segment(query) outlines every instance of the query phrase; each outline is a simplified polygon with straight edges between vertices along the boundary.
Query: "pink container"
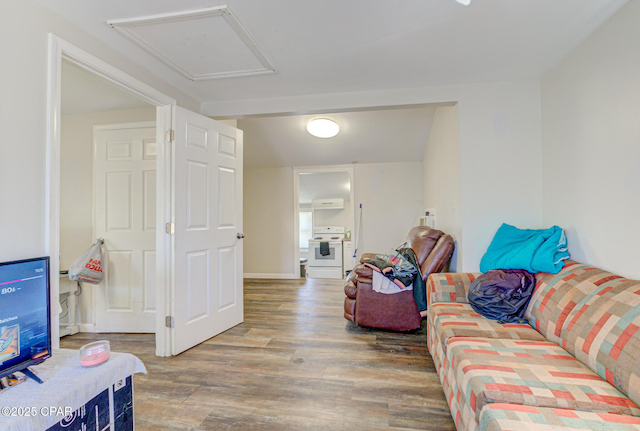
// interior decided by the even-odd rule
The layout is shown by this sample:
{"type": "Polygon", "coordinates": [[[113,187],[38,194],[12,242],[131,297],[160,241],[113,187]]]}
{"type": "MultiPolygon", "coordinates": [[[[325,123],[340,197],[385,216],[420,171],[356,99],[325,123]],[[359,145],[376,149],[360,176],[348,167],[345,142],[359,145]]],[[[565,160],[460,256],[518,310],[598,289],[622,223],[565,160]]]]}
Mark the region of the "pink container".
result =
{"type": "Polygon", "coordinates": [[[87,344],[81,347],[79,352],[80,356],[80,365],[86,368],[90,368],[98,366],[106,362],[110,356],[110,342],[106,340],[102,340],[87,344]]]}

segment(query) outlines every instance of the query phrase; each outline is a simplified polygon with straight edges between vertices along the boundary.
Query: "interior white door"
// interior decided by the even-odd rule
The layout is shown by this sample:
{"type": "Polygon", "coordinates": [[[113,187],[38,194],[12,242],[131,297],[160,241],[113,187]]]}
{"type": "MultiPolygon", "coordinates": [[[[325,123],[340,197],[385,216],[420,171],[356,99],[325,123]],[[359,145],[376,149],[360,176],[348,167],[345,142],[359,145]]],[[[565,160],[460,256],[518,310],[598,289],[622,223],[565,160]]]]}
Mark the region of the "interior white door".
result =
{"type": "Polygon", "coordinates": [[[172,331],[172,354],[178,354],[242,322],[243,318],[243,252],[242,242],[243,138],[242,131],[187,110],[177,107],[175,114],[175,130],[173,178],[174,233],[173,238],[173,277],[172,288],[174,327],[172,331]]]}
{"type": "Polygon", "coordinates": [[[95,332],[130,332],[155,333],[156,281],[156,133],[154,121],[112,126],[94,131],[94,211],[95,216],[94,233],[96,238],[104,237],[105,241],[103,248],[103,264],[104,278],[100,285],[92,286],[95,296],[95,332]]]}

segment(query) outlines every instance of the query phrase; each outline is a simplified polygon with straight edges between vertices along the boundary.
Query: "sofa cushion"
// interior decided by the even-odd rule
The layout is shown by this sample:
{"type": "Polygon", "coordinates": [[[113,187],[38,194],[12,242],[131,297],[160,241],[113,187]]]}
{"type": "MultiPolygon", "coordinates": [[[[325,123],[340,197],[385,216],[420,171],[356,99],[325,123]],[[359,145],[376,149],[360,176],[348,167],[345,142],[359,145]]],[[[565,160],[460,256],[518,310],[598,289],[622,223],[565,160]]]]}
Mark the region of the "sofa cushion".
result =
{"type": "Polygon", "coordinates": [[[524,317],[528,319],[531,325],[548,339],[559,344],[561,331],[567,317],[578,303],[586,296],[597,289],[600,283],[612,275],[605,271],[571,261],[567,261],[564,268],[557,274],[540,273],[536,275],[536,287],[525,313],[524,317]]]}
{"type": "Polygon", "coordinates": [[[455,379],[464,399],[460,402],[464,421],[470,423],[469,416],[479,420],[479,413],[485,405],[492,403],[502,403],[519,404],[538,407],[564,408],[588,411],[597,411],[636,416],[640,416],[640,408],[628,398],[556,344],[548,341],[502,340],[486,339],[454,339],[449,342],[447,356],[449,379],[455,379]]]}
{"type": "Polygon", "coordinates": [[[456,397],[456,393],[460,393],[457,388],[453,389],[451,384],[452,382],[455,388],[455,381],[451,382],[445,379],[446,380],[441,380],[445,397],[449,406],[449,409],[456,428],[456,429],[461,431],[474,428],[475,422],[473,422],[471,428],[468,423],[463,422],[460,407],[458,403],[460,399],[456,397]]]}
{"type": "Polygon", "coordinates": [[[444,375],[443,370],[444,353],[440,342],[437,336],[435,331],[431,329],[431,324],[429,319],[427,319],[428,323],[427,332],[427,347],[431,355],[434,365],[436,372],[442,381],[444,375]]]}
{"type": "Polygon", "coordinates": [[[479,431],[504,431],[508,430],[529,431],[579,431],[596,430],[619,431],[640,431],[640,418],[631,416],[606,413],[601,413],[537,407],[512,404],[495,403],[486,405],[480,412],[479,431]]]}
{"type": "MultiPolygon", "coordinates": [[[[457,387],[455,379],[450,381],[447,377],[447,363],[439,340],[436,334],[436,331],[432,330],[431,322],[428,319],[429,325],[427,333],[428,341],[428,348],[433,359],[434,365],[442,385],[456,429],[461,431],[469,429],[468,424],[462,421],[462,414],[458,402],[461,398],[459,389],[457,387]]],[[[475,420],[473,420],[472,427],[475,426],[475,420]]]]}
{"type": "Polygon", "coordinates": [[[635,403],[640,403],[640,281],[626,279],[611,275],[598,281],[597,289],[580,300],[567,318],[561,332],[562,346],[601,377],[629,396],[635,403]]]}
{"type": "Polygon", "coordinates": [[[527,324],[500,324],[496,321],[484,318],[474,310],[469,304],[459,303],[436,303],[429,306],[428,315],[430,320],[442,345],[442,348],[446,355],[449,340],[453,337],[481,337],[485,338],[535,340],[545,340],[542,336],[527,324]]]}
{"type": "Polygon", "coordinates": [[[428,304],[433,304],[441,302],[451,302],[468,303],[468,289],[470,285],[480,274],[468,273],[443,273],[441,274],[430,274],[427,280],[427,298],[428,304]]]}

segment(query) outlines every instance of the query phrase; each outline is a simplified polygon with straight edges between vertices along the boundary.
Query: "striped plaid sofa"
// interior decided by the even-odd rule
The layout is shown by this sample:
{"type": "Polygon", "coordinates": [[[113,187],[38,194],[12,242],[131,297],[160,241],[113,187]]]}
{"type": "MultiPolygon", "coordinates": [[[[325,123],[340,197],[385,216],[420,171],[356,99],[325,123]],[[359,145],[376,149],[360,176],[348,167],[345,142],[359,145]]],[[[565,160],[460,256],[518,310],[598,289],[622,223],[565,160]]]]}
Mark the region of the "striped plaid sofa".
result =
{"type": "Polygon", "coordinates": [[[575,430],[640,431],[640,291],[640,281],[626,279],[587,265],[569,261],[559,274],[536,274],[536,287],[525,315],[530,324],[501,324],[484,318],[474,311],[467,302],[468,287],[479,274],[461,273],[431,274],[427,283],[428,317],[428,345],[458,430],[497,431],[501,430],[536,431],[575,430]]]}

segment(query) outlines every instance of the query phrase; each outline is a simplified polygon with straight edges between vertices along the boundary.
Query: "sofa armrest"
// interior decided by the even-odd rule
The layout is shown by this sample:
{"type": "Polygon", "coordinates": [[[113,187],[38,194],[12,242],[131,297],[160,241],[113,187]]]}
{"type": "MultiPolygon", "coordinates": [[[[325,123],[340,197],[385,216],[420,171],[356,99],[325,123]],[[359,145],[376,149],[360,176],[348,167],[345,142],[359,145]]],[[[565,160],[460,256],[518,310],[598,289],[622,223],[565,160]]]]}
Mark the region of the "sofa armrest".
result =
{"type": "Polygon", "coordinates": [[[451,302],[468,303],[468,291],[471,284],[481,273],[438,273],[429,275],[427,282],[427,304],[446,302],[451,302]]]}

